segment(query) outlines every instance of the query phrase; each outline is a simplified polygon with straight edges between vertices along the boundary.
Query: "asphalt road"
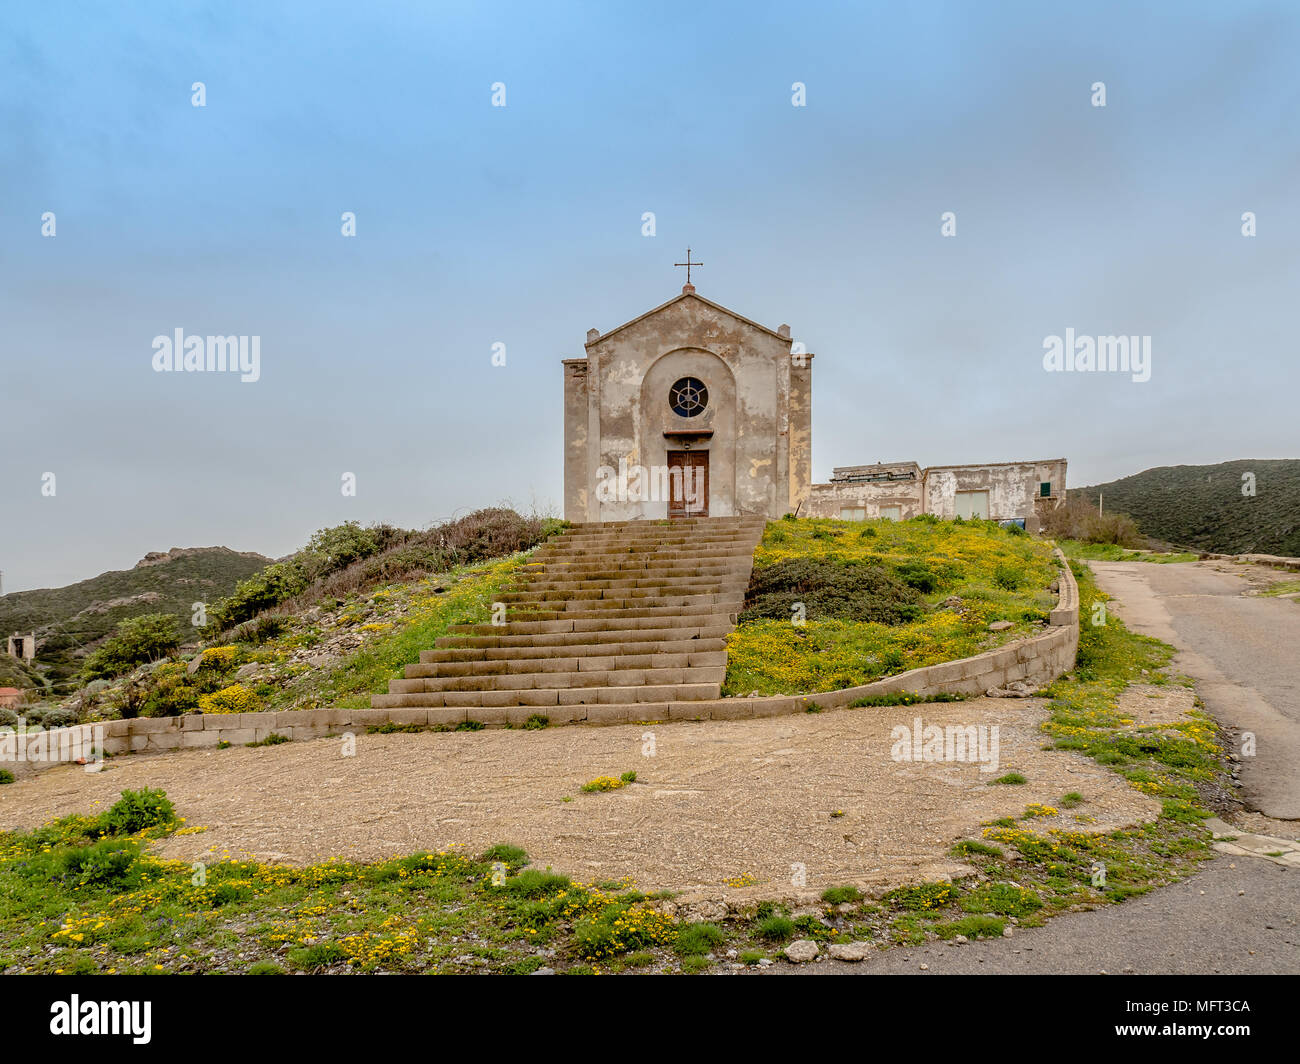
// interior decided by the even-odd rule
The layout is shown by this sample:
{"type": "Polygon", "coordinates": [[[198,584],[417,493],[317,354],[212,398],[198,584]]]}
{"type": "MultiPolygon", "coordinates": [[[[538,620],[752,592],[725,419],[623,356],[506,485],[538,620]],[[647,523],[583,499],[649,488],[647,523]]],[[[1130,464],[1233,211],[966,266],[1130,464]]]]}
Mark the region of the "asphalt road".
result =
{"type": "Polygon", "coordinates": [[[1248,568],[1222,564],[1093,563],[1100,588],[1118,599],[1118,613],[1130,629],[1159,638],[1180,649],[1174,665],[1196,679],[1196,690],[1211,714],[1225,726],[1255,735],[1255,756],[1241,749],[1241,796],[1248,807],[1276,819],[1300,820],[1300,603],[1276,597],[1246,596],[1248,568]]]}
{"type": "Polygon", "coordinates": [[[1011,938],[973,941],[956,947],[940,942],[885,951],[866,961],[853,964],[828,960],[800,966],[781,963],[768,970],[793,974],[1181,974],[1300,974],[1300,872],[1261,859],[1219,857],[1185,880],[1138,898],[1086,912],[1061,914],[1037,929],[1016,930],[1011,938]]]}
{"type": "MultiPolygon", "coordinates": [[[[825,959],[806,965],[776,964],[767,972],[793,974],[1300,974],[1300,872],[1263,859],[1220,855],[1186,880],[1121,904],[1055,917],[1042,928],[1015,930],[1012,937],[953,946],[943,942],[887,951],[855,965],[825,959]]],[[[1207,564],[1092,563],[1101,587],[1118,600],[1112,606],[1129,627],[1179,647],[1175,667],[1192,676],[1209,712],[1225,726],[1256,735],[1257,756],[1242,758],[1243,797],[1248,807],[1279,819],[1300,819],[1300,604],[1277,598],[1242,596],[1249,586],[1240,572],[1220,571],[1207,564]]]]}

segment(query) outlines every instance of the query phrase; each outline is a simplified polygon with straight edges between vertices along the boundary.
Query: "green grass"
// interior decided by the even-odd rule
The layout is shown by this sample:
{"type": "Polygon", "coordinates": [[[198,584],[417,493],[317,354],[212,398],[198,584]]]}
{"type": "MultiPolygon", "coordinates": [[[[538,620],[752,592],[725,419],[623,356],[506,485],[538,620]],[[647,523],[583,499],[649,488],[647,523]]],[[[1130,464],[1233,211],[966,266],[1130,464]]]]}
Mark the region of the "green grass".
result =
{"type": "Polygon", "coordinates": [[[815,693],[859,685],[914,668],[969,656],[1033,631],[1036,623],[1045,621],[1055,599],[1048,588],[1059,572],[1047,543],[984,521],[927,520],[852,522],[815,519],[771,521],[755,554],[755,567],[740,624],[728,637],[728,669],[723,689],[726,695],[815,693]],[[1001,633],[989,633],[988,624],[1007,619],[1013,627],[1001,633]],[[795,604],[805,609],[805,623],[793,622],[795,604]]]}
{"type": "Polygon", "coordinates": [[[189,862],[164,860],[142,851],[144,846],[181,826],[179,820],[153,821],[129,836],[116,831],[165,813],[154,791],[119,807],[114,815],[65,817],[31,833],[0,833],[0,972],[89,973],[219,972],[273,974],[283,971],[363,972],[522,971],[542,966],[535,953],[543,942],[558,952],[547,964],[563,972],[632,956],[640,966],[681,947],[717,946],[720,932],[705,925],[681,925],[649,908],[647,898],[632,889],[604,890],[547,871],[525,868],[495,886],[494,862],[517,868],[528,859],[521,849],[502,843],[476,858],[453,852],[416,854],[381,862],[330,861],[304,868],[225,860],[208,865],[200,882],[189,862]],[[601,932],[581,937],[583,927],[601,932]]]}
{"type": "Polygon", "coordinates": [[[1275,597],[1283,595],[1300,594],[1300,580],[1291,580],[1278,582],[1259,592],[1261,596],[1275,597]]]}
{"type": "Polygon", "coordinates": [[[1082,560],[1121,561],[1137,561],[1153,563],[1180,563],[1196,561],[1199,557],[1197,553],[1183,552],[1155,552],[1134,550],[1114,544],[1089,543],[1069,539],[1058,541],[1058,545],[1068,558],[1082,560]]]}
{"type": "Polygon", "coordinates": [[[1028,780],[1023,774],[1016,772],[1010,772],[994,780],[990,781],[990,785],[1023,785],[1027,784],[1028,780]]]}

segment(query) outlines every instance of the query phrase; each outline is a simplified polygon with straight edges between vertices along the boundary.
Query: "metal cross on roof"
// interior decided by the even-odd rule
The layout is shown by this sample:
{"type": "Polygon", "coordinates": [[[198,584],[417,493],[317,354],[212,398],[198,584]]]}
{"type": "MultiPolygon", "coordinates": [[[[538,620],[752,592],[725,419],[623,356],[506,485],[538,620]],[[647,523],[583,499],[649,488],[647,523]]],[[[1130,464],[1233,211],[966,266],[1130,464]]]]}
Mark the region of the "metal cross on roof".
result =
{"type": "Polygon", "coordinates": [[[686,262],[673,264],[676,267],[686,267],[687,271],[687,284],[691,284],[691,270],[692,266],[702,266],[703,262],[691,262],[691,250],[688,246],[687,253],[686,262]]]}

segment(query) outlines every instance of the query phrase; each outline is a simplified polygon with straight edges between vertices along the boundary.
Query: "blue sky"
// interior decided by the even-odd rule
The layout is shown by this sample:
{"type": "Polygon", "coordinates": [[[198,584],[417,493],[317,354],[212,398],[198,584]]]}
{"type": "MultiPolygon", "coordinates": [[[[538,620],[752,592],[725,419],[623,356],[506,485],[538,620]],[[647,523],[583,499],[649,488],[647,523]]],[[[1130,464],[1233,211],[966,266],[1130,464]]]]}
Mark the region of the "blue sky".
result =
{"type": "Polygon", "coordinates": [[[172,546],[220,544],[279,556],[301,545],[315,528],[350,518],[418,526],[492,503],[559,509],[561,485],[561,358],[580,356],[587,328],[609,329],[678,293],[686,244],[705,265],[694,277],[700,293],[770,326],[785,322],[814,353],[814,472],[878,459],[943,463],[1065,456],[1076,487],[1159,465],[1297,455],[1295,344],[1284,322],[1296,300],[1300,198],[1300,12],[1283,4],[905,4],[58,4],[12,0],[0,9],[0,560],[6,591],[68,583],[172,546]],[[173,331],[261,336],[262,379],[153,372],[151,341],[173,331]],[[1065,332],[1152,336],[1152,379],[1043,372],[1043,340],[1065,332]],[[340,236],[341,212],[356,212],[357,237],[340,236]],[[957,212],[957,236],[940,236],[942,212],[957,212]],[[1256,212],[1258,236],[1241,236],[1242,212],[1256,212]],[[807,107],[791,106],[793,82],[806,83],[807,107]],[[492,83],[505,83],[507,107],[491,107],[492,83]],[[342,473],[356,473],[356,497],[340,494],[342,473]],[[644,211],[656,213],[657,235],[640,235],[644,211]],[[1090,105],[1095,81],[1106,83],[1107,106],[1090,105]],[[206,107],[191,106],[193,82],[206,84],[206,107]],[[41,495],[42,473],[56,473],[56,496],[41,495]],[[56,213],[57,236],[40,234],[45,211],[56,213]],[[507,344],[505,367],[490,364],[496,342],[507,344]]]}

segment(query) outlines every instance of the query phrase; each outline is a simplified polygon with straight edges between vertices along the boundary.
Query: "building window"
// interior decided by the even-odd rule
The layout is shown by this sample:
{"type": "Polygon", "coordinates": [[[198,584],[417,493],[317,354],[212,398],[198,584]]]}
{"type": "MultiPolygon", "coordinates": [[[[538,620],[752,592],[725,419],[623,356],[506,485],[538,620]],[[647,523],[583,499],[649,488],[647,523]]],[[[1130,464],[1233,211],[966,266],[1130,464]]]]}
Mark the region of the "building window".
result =
{"type": "Polygon", "coordinates": [[[1051,495],[1051,482],[1040,482],[1040,497],[1047,498],[1051,495]]]}
{"type": "Polygon", "coordinates": [[[865,508],[842,507],[840,511],[840,519],[844,520],[861,521],[865,520],[865,508]]]}
{"type": "Polygon", "coordinates": [[[955,516],[965,519],[977,518],[988,519],[988,491],[967,491],[955,493],[955,516]]]}
{"type": "Polygon", "coordinates": [[[879,511],[881,519],[896,521],[900,520],[901,514],[901,510],[900,506],[882,506],[879,511]]]}
{"type": "Polygon", "coordinates": [[[704,384],[698,378],[686,377],[677,381],[670,390],[670,405],[675,413],[684,418],[694,417],[704,410],[708,401],[708,393],[704,384]]]}

